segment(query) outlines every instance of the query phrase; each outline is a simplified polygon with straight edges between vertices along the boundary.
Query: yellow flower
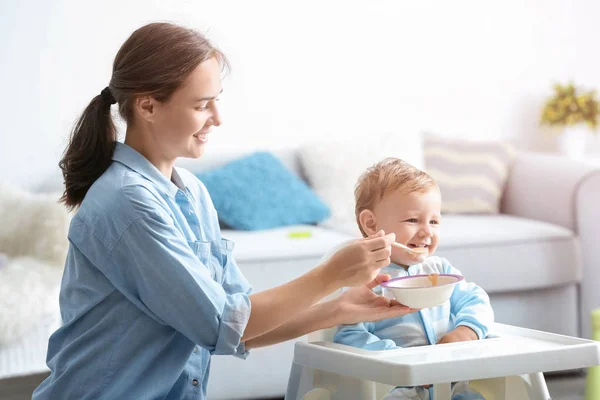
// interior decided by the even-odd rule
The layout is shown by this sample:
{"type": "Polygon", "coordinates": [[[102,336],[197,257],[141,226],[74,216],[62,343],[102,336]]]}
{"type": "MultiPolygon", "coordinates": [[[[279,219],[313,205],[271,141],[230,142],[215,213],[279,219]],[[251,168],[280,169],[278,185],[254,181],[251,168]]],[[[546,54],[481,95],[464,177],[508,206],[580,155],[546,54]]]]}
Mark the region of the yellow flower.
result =
{"type": "Polygon", "coordinates": [[[586,92],[582,92],[575,87],[572,83],[566,85],[554,84],[554,95],[546,101],[541,113],[540,119],[542,124],[555,125],[570,125],[580,123],[585,123],[592,128],[596,129],[598,115],[600,109],[595,90],[586,92]]]}

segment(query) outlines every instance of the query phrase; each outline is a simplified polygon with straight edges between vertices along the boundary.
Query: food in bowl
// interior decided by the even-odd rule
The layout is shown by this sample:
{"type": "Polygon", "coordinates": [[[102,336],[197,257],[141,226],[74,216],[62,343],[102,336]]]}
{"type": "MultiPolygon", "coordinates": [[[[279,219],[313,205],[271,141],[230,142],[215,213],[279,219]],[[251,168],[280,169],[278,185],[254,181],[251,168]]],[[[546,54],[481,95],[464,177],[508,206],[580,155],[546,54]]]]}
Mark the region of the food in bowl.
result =
{"type": "Polygon", "coordinates": [[[429,274],[429,278],[431,282],[432,286],[437,286],[438,284],[438,280],[439,274],[437,273],[432,273],[434,274],[429,274]]]}

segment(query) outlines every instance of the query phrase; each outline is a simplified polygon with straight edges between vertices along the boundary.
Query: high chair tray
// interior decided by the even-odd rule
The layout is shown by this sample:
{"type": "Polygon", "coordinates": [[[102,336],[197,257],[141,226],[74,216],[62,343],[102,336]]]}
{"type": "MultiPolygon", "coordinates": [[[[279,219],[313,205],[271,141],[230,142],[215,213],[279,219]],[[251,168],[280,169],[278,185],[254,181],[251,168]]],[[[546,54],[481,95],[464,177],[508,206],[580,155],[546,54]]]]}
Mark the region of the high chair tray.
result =
{"type": "Polygon", "coordinates": [[[296,343],[294,363],[346,376],[393,385],[410,386],[509,376],[534,373],[584,368],[600,364],[600,342],[539,331],[501,324],[494,324],[490,331],[490,337],[484,340],[380,351],[370,351],[328,342],[296,343]]]}

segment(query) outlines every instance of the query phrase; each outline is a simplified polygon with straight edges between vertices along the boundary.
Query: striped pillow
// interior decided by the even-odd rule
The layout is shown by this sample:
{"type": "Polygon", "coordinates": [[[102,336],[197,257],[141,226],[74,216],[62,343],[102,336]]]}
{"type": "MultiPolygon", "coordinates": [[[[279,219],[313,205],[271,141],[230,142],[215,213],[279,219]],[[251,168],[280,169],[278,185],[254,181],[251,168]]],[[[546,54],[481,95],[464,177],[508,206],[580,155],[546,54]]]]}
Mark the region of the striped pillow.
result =
{"type": "Polygon", "coordinates": [[[510,168],[515,156],[515,149],[512,144],[502,141],[471,141],[452,139],[426,134],[424,138],[424,147],[425,169],[436,181],[442,194],[442,213],[499,213],[501,198],[510,168]]]}

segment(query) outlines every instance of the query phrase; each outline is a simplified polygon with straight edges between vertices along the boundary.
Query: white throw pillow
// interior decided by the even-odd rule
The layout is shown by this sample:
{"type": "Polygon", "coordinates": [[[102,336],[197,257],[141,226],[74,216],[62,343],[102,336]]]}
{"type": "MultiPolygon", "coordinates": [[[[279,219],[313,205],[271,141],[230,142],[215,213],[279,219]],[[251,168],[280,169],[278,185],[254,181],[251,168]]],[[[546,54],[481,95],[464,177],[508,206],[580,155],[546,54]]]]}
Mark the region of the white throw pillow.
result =
{"type": "Polygon", "coordinates": [[[9,258],[25,256],[36,258],[40,261],[62,268],[64,264],[69,245],[67,237],[70,220],[70,216],[65,206],[58,202],[60,193],[45,194],[31,193],[9,184],[0,182],[0,242],[0,252],[6,253],[9,258]]]}
{"type": "Polygon", "coordinates": [[[351,140],[320,142],[309,143],[300,149],[300,157],[305,176],[315,192],[331,209],[331,217],[321,224],[325,226],[332,227],[350,223],[355,220],[354,205],[355,205],[354,192],[355,186],[359,177],[367,168],[388,157],[394,157],[403,159],[419,169],[423,167],[423,159],[422,140],[420,134],[409,137],[389,134],[367,135],[362,140],[351,140]]]}
{"type": "Polygon", "coordinates": [[[496,214],[500,212],[500,204],[510,169],[514,161],[516,153],[515,147],[510,141],[500,140],[467,140],[450,138],[426,133],[424,137],[424,158],[426,171],[436,180],[442,195],[442,213],[473,214],[496,214]]]}
{"type": "Polygon", "coordinates": [[[6,265],[0,268],[0,347],[9,343],[17,341],[37,326],[41,324],[45,318],[54,318],[59,312],[59,292],[62,273],[62,269],[30,257],[6,258],[6,265]]]}

